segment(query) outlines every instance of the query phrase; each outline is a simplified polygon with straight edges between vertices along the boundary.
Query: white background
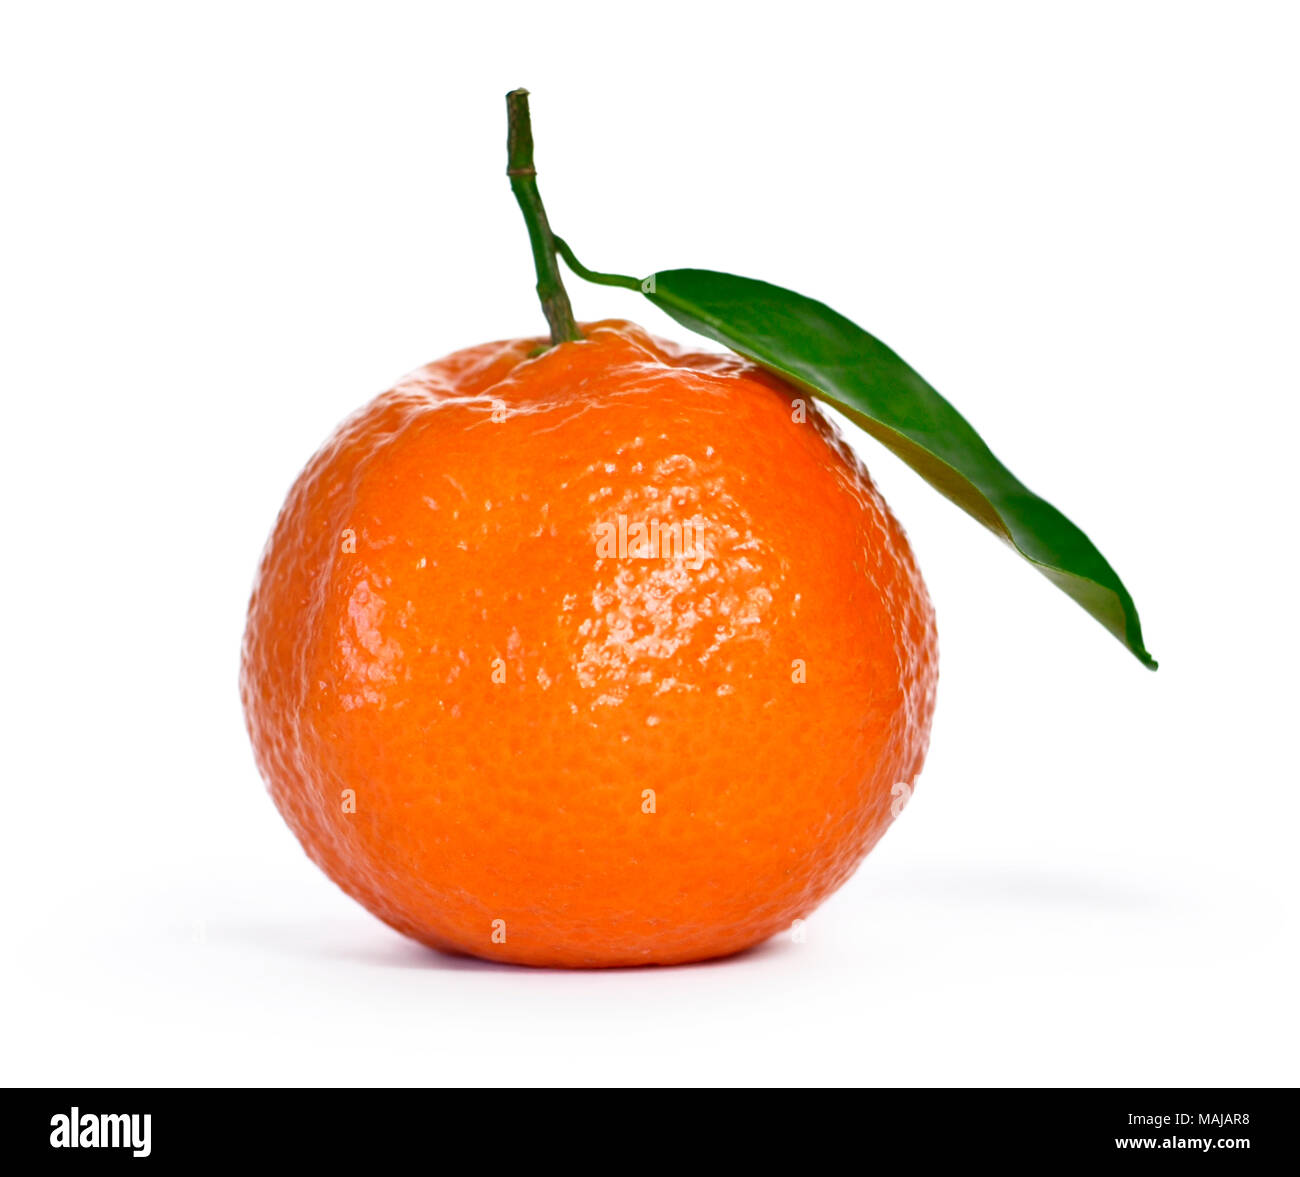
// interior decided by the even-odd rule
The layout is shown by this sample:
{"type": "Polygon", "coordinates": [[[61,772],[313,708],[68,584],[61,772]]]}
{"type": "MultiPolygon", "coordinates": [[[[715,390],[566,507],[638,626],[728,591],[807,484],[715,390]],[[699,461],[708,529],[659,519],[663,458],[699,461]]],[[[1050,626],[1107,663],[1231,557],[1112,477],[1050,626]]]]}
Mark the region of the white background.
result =
{"type": "MultiPolygon", "coordinates": [[[[4,398],[2,1081],[9,1084],[469,1083],[1282,1084],[1297,1076],[1296,498],[1298,243],[1296,16],[1283,4],[513,4],[8,5],[0,22],[0,386],[4,398]],[[931,755],[913,804],[854,879],[811,919],[806,943],[776,942],[731,962],[671,970],[560,974],[447,960],[404,941],[347,899],[310,865],[264,795],[243,730],[236,685],[243,612],[260,549],[291,478],[338,420],[410,368],[464,345],[541,330],[524,230],[504,176],[504,92],[531,88],[542,190],[554,223],[588,264],[634,274],[689,264],[763,277],[824,299],[893,344],[970,417],[1012,469],[1089,531],[1134,592],[1160,672],[1149,674],[1078,608],[866,438],[859,446],[913,540],[939,614],[943,672],[931,755]]],[[[678,339],[684,332],[632,294],[572,281],[579,317],[627,316],[678,339]]]]}

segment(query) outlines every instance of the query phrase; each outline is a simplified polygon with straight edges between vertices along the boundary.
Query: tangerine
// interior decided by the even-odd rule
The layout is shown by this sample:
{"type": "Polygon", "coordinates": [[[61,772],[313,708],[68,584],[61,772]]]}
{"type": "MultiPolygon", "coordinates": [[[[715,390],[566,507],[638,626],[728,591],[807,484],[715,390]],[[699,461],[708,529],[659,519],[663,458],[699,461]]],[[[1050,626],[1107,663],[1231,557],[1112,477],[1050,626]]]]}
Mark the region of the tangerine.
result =
{"type": "Polygon", "coordinates": [[[243,649],[241,691],[256,758],[276,804],[310,856],[342,889],[395,929],[437,949],[527,965],[585,967],[682,963],[738,952],[792,925],[846,880],[889,825],[926,754],[938,670],[933,611],[906,537],[861,464],[806,394],[737,356],[687,351],[620,320],[583,325],[578,341],[512,340],[462,350],[411,374],[344,423],[297,478],[267,544],[252,597],[243,649]]]}

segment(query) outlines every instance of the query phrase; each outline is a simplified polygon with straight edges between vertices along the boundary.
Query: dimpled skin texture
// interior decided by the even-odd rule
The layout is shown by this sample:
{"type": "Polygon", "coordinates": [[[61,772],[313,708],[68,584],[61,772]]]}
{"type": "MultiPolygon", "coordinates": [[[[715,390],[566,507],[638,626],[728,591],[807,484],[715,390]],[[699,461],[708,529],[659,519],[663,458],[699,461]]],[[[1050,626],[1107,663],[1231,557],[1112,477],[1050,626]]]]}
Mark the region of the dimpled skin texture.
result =
{"type": "Polygon", "coordinates": [[[419,369],[345,422],[297,478],[259,568],[243,648],[242,696],[256,757],[276,804],[312,859],[344,890],[397,930],[439,949],[529,965],[584,967],[679,963],[737,952],[789,927],[844,882],[891,822],[895,782],[914,782],[927,746],[938,669],[932,608],[904,534],[860,464],[803,394],[737,357],[688,352],[621,321],[584,325],[584,338],[532,356],[543,340],[517,340],[474,347],[419,369]],[[628,522],[694,523],[692,560],[631,545],[625,556],[598,547],[622,514],[628,522]]]}

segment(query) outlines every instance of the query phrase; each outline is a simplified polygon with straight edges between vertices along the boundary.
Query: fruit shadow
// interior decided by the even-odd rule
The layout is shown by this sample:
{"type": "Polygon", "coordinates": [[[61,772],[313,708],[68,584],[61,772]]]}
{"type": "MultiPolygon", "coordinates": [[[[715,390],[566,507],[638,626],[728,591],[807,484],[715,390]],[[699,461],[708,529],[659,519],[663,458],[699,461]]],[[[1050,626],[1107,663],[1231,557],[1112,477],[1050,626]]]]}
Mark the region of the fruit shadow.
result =
{"type": "MultiPolygon", "coordinates": [[[[909,919],[926,906],[1028,913],[1032,911],[1091,912],[1112,916],[1146,915],[1178,905],[1174,897],[1126,882],[1033,869],[963,870],[931,865],[902,871],[868,875],[859,880],[859,900],[865,912],[889,910],[909,919]]],[[[251,948],[318,963],[351,964],[375,969],[455,972],[584,974],[642,972],[668,968],[676,970],[740,968],[772,962],[799,949],[789,936],[779,936],[729,956],[677,965],[634,965],[594,969],[570,969],[521,965],[437,950],[370,924],[368,916],[342,925],[334,920],[245,924],[211,929],[213,937],[240,941],[251,948]]]]}
{"type": "Polygon", "coordinates": [[[455,972],[574,974],[650,972],[667,968],[677,971],[739,967],[782,955],[792,947],[785,940],[773,939],[729,955],[701,961],[672,965],[643,964],[583,969],[535,966],[488,960],[467,955],[437,950],[403,938],[395,937],[380,943],[338,950],[324,949],[320,955],[365,966],[392,969],[431,970],[455,972]]]}
{"type": "Polygon", "coordinates": [[[374,968],[448,972],[588,974],[654,971],[665,967],[680,970],[740,967],[778,957],[792,947],[786,939],[776,938],[724,957],[670,966],[650,964],[584,969],[533,966],[494,961],[433,949],[394,932],[386,934],[368,930],[359,937],[323,921],[312,925],[257,924],[210,929],[213,939],[237,940],[250,948],[316,962],[346,963],[374,968]]]}

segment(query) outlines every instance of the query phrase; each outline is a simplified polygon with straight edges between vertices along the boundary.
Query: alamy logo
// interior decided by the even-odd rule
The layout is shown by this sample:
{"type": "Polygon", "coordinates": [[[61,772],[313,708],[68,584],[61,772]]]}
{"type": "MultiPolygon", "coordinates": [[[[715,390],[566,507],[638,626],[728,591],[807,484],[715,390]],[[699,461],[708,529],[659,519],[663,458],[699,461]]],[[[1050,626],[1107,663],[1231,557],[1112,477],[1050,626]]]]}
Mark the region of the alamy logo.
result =
{"type": "Polygon", "coordinates": [[[696,561],[698,568],[706,556],[698,534],[703,530],[704,521],[661,522],[657,519],[631,522],[625,514],[619,514],[615,521],[599,522],[596,527],[596,556],[601,559],[666,560],[696,561]]]}
{"type": "Polygon", "coordinates": [[[130,1148],[134,1157],[149,1157],[151,1150],[151,1114],[104,1114],[82,1113],[75,1105],[68,1114],[55,1114],[50,1121],[51,1127],[50,1144],[52,1148],[130,1148]]]}

